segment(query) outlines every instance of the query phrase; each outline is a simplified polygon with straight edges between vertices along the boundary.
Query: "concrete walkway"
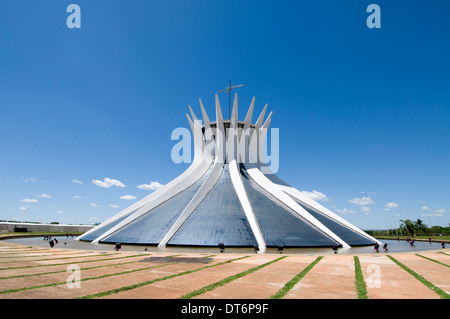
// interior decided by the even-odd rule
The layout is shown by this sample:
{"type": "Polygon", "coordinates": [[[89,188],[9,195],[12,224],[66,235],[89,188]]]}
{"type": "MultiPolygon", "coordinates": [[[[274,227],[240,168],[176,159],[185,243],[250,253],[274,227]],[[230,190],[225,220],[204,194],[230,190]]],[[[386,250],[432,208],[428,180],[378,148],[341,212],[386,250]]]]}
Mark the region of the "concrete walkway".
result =
{"type": "MultiPolygon", "coordinates": [[[[92,251],[60,248],[44,249],[0,241],[0,299],[70,299],[74,298],[135,299],[175,299],[186,297],[197,299],[266,299],[271,297],[314,262],[321,255],[279,254],[256,254],[218,253],[208,256],[204,253],[163,253],[128,251],[92,251]],[[163,259],[153,259],[149,257],[170,257],[163,259]],[[205,263],[205,258],[211,258],[209,262],[205,263]]],[[[401,267],[384,253],[358,255],[369,299],[440,299],[436,287],[444,292],[444,297],[450,293],[450,248],[434,251],[389,254],[394,259],[431,283],[432,287],[428,287],[401,267]]],[[[349,254],[326,255],[283,294],[282,299],[358,299],[355,275],[355,257],[349,254]]]]}

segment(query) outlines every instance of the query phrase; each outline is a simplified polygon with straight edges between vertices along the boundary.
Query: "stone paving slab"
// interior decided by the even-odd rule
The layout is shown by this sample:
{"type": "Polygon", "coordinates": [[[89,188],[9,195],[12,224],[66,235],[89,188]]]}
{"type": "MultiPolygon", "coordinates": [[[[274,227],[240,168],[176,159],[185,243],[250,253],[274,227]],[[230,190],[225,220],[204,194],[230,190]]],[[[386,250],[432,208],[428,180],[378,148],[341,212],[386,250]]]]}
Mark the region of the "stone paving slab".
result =
{"type": "Polygon", "coordinates": [[[439,299],[439,296],[409,274],[386,256],[379,255],[377,256],[359,256],[362,271],[366,284],[369,299],[439,299]]]}
{"type": "MultiPolygon", "coordinates": [[[[126,298],[169,299],[180,298],[186,294],[247,270],[284,256],[285,258],[196,297],[200,299],[236,299],[269,298],[319,256],[314,254],[309,255],[291,254],[267,254],[217,253],[179,252],[109,251],[93,251],[57,248],[41,252],[45,256],[39,256],[39,250],[24,245],[5,243],[0,241],[0,277],[30,275],[48,272],[61,271],[61,273],[6,279],[0,279],[0,290],[58,283],[64,284],[4,294],[0,294],[0,299],[60,299],[75,298],[124,287],[193,270],[200,270],[137,288],[109,295],[103,298],[126,299],[126,298]],[[106,275],[114,276],[83,281],[80,288],[69,288],[65,283],[69,274],[66,271],[69,264],[75,264],[83,268],[106,266],[93,269],[81,269],[81,279],[106,275]],[[193,261],[197,258],[213,258],[211,263],[181,263],[165,264],[140,261],[151,256],[188,258],[193,261]],[[247,258],[205,269],[200,268],[246,256],[247,258]],[[5,268],[20,266],[40,266],[31,268],[9,269],[5,268]],[[126,271],[132,271],[154,266],[159,267],[122,274],[118,274],[126,271]],[[68,259],[63,257],[76,257],[68,259]],[[34,259],[28,261],[22,259],[34,259]]],[[[357,299],[354,268],[354,256],[349,254],[326,255],[304,278],[285,295],[285,299],[357,299]]],[[[385,254],[360,254],[359,257],[364,277],[366,281],[369,299],[435,299],[439,296],[389,259],[385,254]],[[379,288],[374,283],[374,275],[380,275],[379,288]]],[[[450,268],[415,255],[417,253],[445,264],[450,265],[450,248],[440,251],[429,251],[389,254],[448,293],[450,285],[450,268]]]]}
{"type": "Polygon", "coordinates": [[[0,262],[4,260],[6,261],[11,258],[27,258],[31,257],[50,256],[58,256],[68,254],[73,254],[73,252],[67,251],[59,251],[55,252],[49,251],[45,251],[41,252],[23,252],[19,253],[15,252],[11,253],[12,252],[0,254],[0,262]]]}
{"type": "Polygon", "coordinates": [[[196,299],[264,299],[269,298],[278,292],[288,282],[318,257],[306,256],[301,257],[289,256],[272,264],[271,264],[248,275],[235,280],[222,286],[198,296],[196,299]]]}
{"type": "MultiPolygon", "coordinates": [[[[178,277],[158,282],[146,286],[104,297],[111,299],[111,298],[130,299],[136,298],[157,299],[172,299],[179,298],[190,292],[200,289],[206,286],[238,273],[244,271],[271,260],[270,259],[253,256],[248,258],[233,261],[233,262],[205,269],[178,277]]],[[[215,262],[218,263],[233,259],[234,256],[225,257],[223,254],[220,259],[215,262]]]]}
{"type": "MultiPolygon", "coordinates": [[[[0,269],[0,277],[17,276],[25,275],[36,274],[47,272],[63,271],[67,270],[68,265],[71,265],[75,263],[68,261],[64,264],[48,265],[39,265],[40,267],[25,268],[11,269],[0,269]]],[[[146,257],[144,256],[129,257],[125,255],[121,256],[115,256],[109,259],[108,256],[100,256],[94,260],[91,259],[86,261],[78,261],[76,264],[81,268],[94,267],[106,265],[112,265],[141,260],[146,257]]]]}
{"type": "Polygon", "coordinates": [[[155,257],[151,256],[153,257],[148,257],[143,259],[142,262],[146,262],[167,263],[174,262],[185,263],[200,263],[207,264],[211,262],[213,258],[197,257],[161,257],[159,256],[155,257]]]}
{"type": "Polygon", "coordinates": [[[31,251],[31,252],[36,251],[47,251],[52,249],[50,248],[38,247],[26,246],[18,244],[7,243],[9,244],[0,245],[0,253],[14,252],[18,252],[31,251]]]}
{"type": "Polygon", "coordinates": [[[356,289],[353,255],[331,255],[325,257],[309,271],[307,275],[284,296],[284,299],[358,299],[356,289]]]}
{"type": "Polygon", "coordinates": [[[74,263],[92,260],[104,258],[111,258],[121,256],[117,254],[90,254],[88,255],[68,255],[63,257],[59,256],[52,259],[50,258],[46,258],[42,260],[38,259],[26,261],[18,260],[19,261],[9,260],[6,262],[0,262],[0,274],[4,269],[17,267],[42,266],[60,264],[74,263]]]}
{"type": "MultiPolygon", "coordinates": [[[[19,278],[4,279],[0,281],[0,290],[16,289],[20,288],[37,286],[43,283],[49,284],[61,282],[66,282],[68,277],[74,272],[67,272],[67,266],[64,272],[27,277],[19,278]]],[[[111,265],[106,267],[90,269],[81,269],[80,274],[80,278],[83,279],[119,273],[126,271],[141,269],[158,265],[154,263],[142,263],[138,261],[133,263],[121,265],[111,265]]],[[[75,263],[70,265],[76,265],[75,263]]]]}
{"type": "Polygon", "coordinates": [[[431,253],[427,252],[418,252],[418,254],[438,261],[450,266],[450,255],[442,254],[444,253],[435,252],[431,253]]]}
{"type": "Polygon", "coordinates": [[[165,266],[117,276],[85,281],[81,281],[81,288],[70,288],[65,284],[54,286],[0,295],[0,299],[19,299],[23,298],[36,299],[58,299],[79,298],[85,296],[123,287],[174,274],[204,266],[203,264],[173,264],[165,266]]]}
{"type": "Polygon", "coordinates": [[[1,250],[0,248],[0,257],[11,255],[30,254],[48,253],[52,253],[52,250],[48,249],[15,249],[1,250]]]}
{"type": "MultiPolygon", "coordinates": [[[[393,257],[417,273],[422,276],[427,280],[447,293],[450,293],[450,268],[439,264],[429,260],[423,258],[414,254],[404,254],[393,257]]],[[[429,254],[421,253],[421,255],[432,258],[429,254]]]]}
{"type": "Polygon", "coordinates": [[[8,263],[12,261],[29,261],[40,260],[49,258],[50,259],[54,259],[59,257],[63,258],[71,256],[78,256],[76,255],[83,256],[92,255],[93,253],[82,252],[60,251],[53,251],[55,252],[35,253],[17,254],[5,256],[0,256],[0,263],[8,263]]]}
{"type": "Polygon", "coordinates": [[[81,253],[83,254],[74,253],[62,256],[60,255],[53,256],[35,257],[31,259],[23,259],[19,257],[16,259],[11,259],[0,261],[0,269],[16,267],[24,267],[32,265],[45,265],[63,263],[71,262],[71,261],[75,262],[85,260],[89,260],[95,258],[99,256],[119,256],[116,252],[116,254],[107,253],[109,254],[100,254],[90,252],[92,253],[81,253]]]}

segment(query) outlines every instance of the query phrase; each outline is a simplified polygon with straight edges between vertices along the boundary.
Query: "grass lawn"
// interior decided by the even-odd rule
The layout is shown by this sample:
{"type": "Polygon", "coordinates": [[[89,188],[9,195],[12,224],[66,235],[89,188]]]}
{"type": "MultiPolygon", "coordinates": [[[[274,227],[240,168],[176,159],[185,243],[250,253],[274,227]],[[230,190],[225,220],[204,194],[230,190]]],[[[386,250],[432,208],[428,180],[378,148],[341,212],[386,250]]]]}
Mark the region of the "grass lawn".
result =
{"type": "MultiPolygon", "coordinates": [[[[432,236],[422,235],[412,236],[408,236],[404,235],[406,236],[400,236],[399,235],[400,239],[406,240],[405,239],[409,238],[417,240],[419,239],[426,240],[428,240],[430,237],[432,241],[438,242],[445,241],[449,242],[450,241],[450,237],[449,235],[441,236],[432,236]]],[[[385,235],[381,236],[382,235],[378,236],[375,236],[376,238],[381,239],[397,239],[397,236],[389,236],[385,235]]]]}

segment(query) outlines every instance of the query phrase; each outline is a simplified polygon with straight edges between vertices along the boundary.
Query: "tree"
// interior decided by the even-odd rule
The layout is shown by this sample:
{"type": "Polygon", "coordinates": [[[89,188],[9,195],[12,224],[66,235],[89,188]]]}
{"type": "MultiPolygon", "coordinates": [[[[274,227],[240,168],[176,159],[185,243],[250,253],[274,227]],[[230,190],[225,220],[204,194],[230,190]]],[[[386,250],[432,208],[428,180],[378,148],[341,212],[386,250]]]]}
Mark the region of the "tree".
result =
{"type": "Polygon", "coordinates": [[[423,224],[423,221],[420,219],[416,219],[418,220],[414,222],[415,229],[416,229],[418,233],[426,234],[428,229],[427,225],[423,224]]]}
{"type": "Polygon", "coordinates": [[[411,220],[407,219],[408,220],[399,220],[403,223],[400,226],[400,228],[404,229],[408,235],[414,234],[415,230],[414,224],[411,220]]]}

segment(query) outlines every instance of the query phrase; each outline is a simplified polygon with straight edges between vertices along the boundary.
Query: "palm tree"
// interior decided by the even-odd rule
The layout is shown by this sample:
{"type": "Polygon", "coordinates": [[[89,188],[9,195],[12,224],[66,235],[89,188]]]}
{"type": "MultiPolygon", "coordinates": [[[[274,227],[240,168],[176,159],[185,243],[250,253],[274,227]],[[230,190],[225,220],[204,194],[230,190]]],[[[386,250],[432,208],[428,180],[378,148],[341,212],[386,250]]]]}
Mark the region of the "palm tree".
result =
{"type": "Polygon", "coordinates": [[[416,219],[418,220],[414,222],[414,225],[418,232],[421,233],[426,234],[426,231],[428,227],[426,227],[428,226],[422,223],[424,222],[420,219],[416,219]]]}
{"type": "Polygon", "coordinates": [[[411,220],[407,219],[408,220],[399,220],[403,223],[399,226],[404,229],[405,229],[408,236],[412,234],[414,234],[415,229],[414,224],[411,220]]]}

